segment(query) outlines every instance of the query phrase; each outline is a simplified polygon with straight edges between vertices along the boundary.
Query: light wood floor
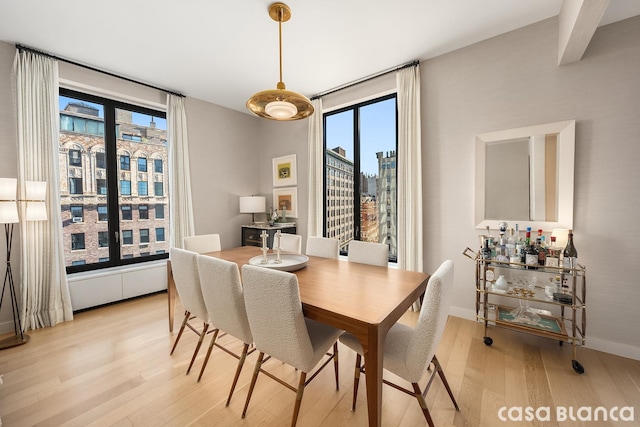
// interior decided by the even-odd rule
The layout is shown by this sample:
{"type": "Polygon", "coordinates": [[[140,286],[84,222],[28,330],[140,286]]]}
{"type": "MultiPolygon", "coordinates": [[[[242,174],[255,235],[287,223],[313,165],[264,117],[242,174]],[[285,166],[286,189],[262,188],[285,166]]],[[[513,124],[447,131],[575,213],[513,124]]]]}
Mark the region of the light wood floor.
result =
{"type": "MultiPolygon", "coordinates": [[[[168,333],[166,294],[159,294],[78,314],[73,321],[50,328],[29,332],[31,340],[27,345],[0,351],[0,369],[4,382],[0,387],[0,416],[4,426],[285,426],[289,425],[295,394],[265,376],[259,378],[246,419],[240,419],[256,354],[249,356],[230,406],[224,405],[237,360],[215,349],[201,383],[196,382],[204,351],[200,355],[194,370],[188,377],[185,373],[196,340],[195,334],[186,332],[173,356],[168,354],[175,336],[168,333]]],[[[558,346],[557,342],[494,328],[490,331],[495,343],[490,347],[484,346],[482,325],[471,321],[450,317],[437,354],[460,406],[460,412],[455,411],[440,381],[436,379],[426,399],[437,427],[450,426],[636,426],[640,425],[640,362],[582,348],[578,348],[578,358],[587,371],[582,375],[575,374],[570,365],[570,346],[558,346]],[[497,413],[501,406],[533,407],[548,406],[597,407],[634,406],[636,422],[557,422],[554,411],[551,422],[500,422],[497,413]]],[[[365,384],[361,384],[357,412],[350,412],[355,354],[341,346],[340,361],[340,391],[335,391],[332,368],[326,369],[307,387],[302,404],[298,426],[367,426],[365,384]]],[[[426,426],[417,402],[411,397],[385,386],[383,398],[383,426],[426,426]]],[[[296,384],[296,371],[277,361],[269,361],[267,368],[296,384]]],[[[402,320],[409,324],[416,321],[415,313],[408,313],[402,320]]],[[[225,336],[224,341],[239,349],[232,338],[225,336]]]]}

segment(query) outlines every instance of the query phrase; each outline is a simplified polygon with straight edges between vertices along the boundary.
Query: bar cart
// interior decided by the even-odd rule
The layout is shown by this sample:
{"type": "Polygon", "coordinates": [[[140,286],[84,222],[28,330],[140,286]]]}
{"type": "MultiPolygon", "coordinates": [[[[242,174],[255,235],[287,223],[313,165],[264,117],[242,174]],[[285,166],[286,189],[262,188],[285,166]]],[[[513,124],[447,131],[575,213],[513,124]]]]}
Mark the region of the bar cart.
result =
{"type": "Polygon", "coordinates": [[[578,264],[574,268],[543,266],[535,266],[519,263],[484,259],[469,247],[462,253],[476,263],[476,320],[484,322],[484,343],[488,346],[493,345],[493,339],[489,336],[488,329],[490,325],[527,333],[546,338],[558,340],[560,345],[566,342],[572,345],[572,368],[579,374],[584,373],[584,367],[577,359],[577,346],[584,345],[586,336],[586,268],[578,264]],[[507,289],[494,288],[492,281],[500,275],[507,275],[512,278],[507,289]],[[520,308],[504,305],[504,301],[518,303],[520,308]],[[531,302],[544,307],[546,310],[530,307],[531,302]],[[543,277],[540,283],[536,283],[538,277],[543,277]],[[529,284],[522,287],[522,283],[529,284]]]}

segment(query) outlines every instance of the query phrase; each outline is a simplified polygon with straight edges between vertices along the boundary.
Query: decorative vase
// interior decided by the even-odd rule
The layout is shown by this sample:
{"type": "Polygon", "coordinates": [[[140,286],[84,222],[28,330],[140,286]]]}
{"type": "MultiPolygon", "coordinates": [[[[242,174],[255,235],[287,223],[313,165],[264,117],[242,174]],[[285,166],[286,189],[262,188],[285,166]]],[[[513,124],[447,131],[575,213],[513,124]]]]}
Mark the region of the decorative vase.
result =
{"type": "Polygon", "coordinates": [[[496,281],[493,286],[493,289],[501,290],[503,291],[507,291],[508,289],[508,283],[504,276],[505,275],[500,275],[498,279],[496,281]]]}

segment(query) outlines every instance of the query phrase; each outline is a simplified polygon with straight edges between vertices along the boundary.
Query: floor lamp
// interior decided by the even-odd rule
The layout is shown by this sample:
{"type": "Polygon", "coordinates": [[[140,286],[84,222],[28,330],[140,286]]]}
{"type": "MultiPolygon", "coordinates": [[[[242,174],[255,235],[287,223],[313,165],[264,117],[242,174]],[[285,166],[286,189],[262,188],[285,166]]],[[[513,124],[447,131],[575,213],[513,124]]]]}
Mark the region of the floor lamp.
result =
{"type": "Polygon", "coordinates": [[[0,294],[0,312],[3,304],[6,288],[9,287],[9,296],[11,300],[14,328],[14,336],[0,340],[0,350],[17,346],[27,343],[30,337],[23,332],[20,316],[18,300],[11,265],[11,254],[13,238],[14,225],[19,222],[17,202],[27,202],[24,217],[25,221],[46,220],[45,196],[46,192],[46,182],[27,181],[25,184],[26,200],[17,199],[17,178],[0,178],[0,223],[4,223],[5,229],[6,253],[6,266],[2,290],[0,294]]]}

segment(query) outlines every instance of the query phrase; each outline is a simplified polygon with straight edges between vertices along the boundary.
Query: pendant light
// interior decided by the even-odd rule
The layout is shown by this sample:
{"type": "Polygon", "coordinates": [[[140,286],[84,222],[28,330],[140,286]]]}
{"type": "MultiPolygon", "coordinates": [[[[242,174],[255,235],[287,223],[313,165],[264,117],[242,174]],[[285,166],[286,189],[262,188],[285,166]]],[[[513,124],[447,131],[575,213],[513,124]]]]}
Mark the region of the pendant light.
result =
{"type": "Polygon", "coordinates": [[[255,93],[246,103],[248,110],[261,117],[274,120],[285,121],[296,120],[305,118],[313,114],[314,109],[309,100],[305,96],[295,92],[287,90],[282,78],[282,22],[288,21],[291,17],[291,10],[285,3],[273,3],[269,8],[269,15],[273,20],[278,22],[279,29],[280,75],[280,79],[276,89],[270,89],[255,93]]]}

